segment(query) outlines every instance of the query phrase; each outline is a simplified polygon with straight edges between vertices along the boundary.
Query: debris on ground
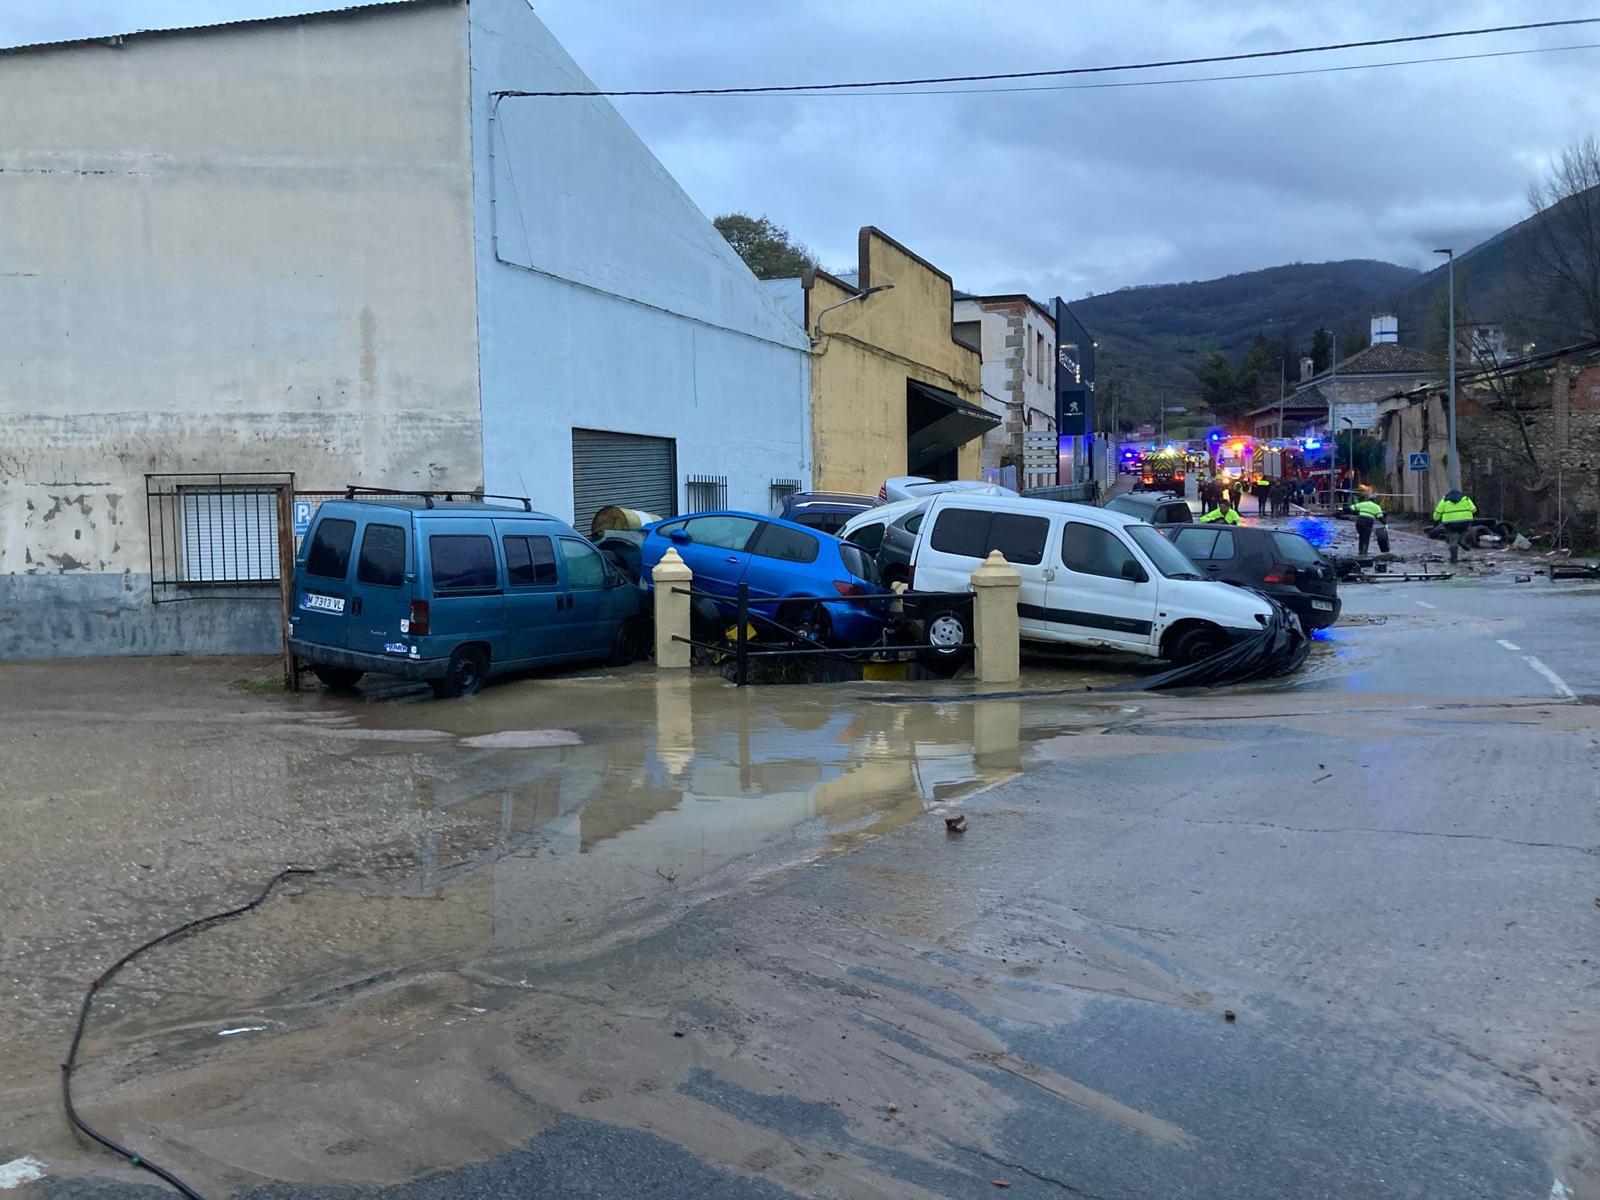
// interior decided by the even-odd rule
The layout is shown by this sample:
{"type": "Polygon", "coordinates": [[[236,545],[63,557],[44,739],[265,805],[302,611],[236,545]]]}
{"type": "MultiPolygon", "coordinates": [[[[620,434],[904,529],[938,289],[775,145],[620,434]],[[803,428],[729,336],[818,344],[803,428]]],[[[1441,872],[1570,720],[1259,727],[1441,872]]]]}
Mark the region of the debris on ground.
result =
{"type": "Polygon", "coordinates": [[[1262,680],[1290,673],[1302,665],[1309,653],[1310,643],[1296,618],[1275,601],[1270,601],[1273,611],[1261,633],[1206,659],[1157,674],[1127,685],[1126,690],[1156,690],[1192,687],[1213,687],[1262,680]]]}
{"type": "Polygon", "coordinates": [[[1566,563],[1557,565],[1552,565],[1549,569],[1549,576],[1552,581],[1580,579],[1600,579],[1600,565],[1594,564],[1583,564],[1566,563]]]}
{"type": "Polygon", "coordinates": [[[965,833],[967,826],[965,815],[959,813],[945,817],[945,824],[947,832],[956,833],[965,833]]]}
{"type": "Polygon", "coordinates": [[[1225,1009],[1223,1015],[1225,1022],[1232,1023],[1236,1021],[1236,1015],[1234,1011],[1230,1009],[1225,1009]]]}

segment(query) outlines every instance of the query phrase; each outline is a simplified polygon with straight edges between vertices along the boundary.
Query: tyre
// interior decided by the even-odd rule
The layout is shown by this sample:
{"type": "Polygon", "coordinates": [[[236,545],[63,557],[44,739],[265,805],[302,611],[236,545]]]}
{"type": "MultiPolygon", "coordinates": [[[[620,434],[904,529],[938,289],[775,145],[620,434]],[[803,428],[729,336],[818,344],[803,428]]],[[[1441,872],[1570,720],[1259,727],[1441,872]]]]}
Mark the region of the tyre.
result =
{"type": "Polygon", "coordinates": [[[1174,641],[1169,659],[1175,666],[1188,666],[1221,653],[1230,643],[1223,631],[1213,626],[1197,626],[1186,631],[1174,641]]]}
{"type": "Polygon", "coordinates": [[[358,669],[319,665],[313,665],[312,669],[315,676],[324,687],[333,691],[351,691],[363,676],[364,672],[358,669]]]}
{"type": "Polygon", "coordinates": [[[607,661],[609,666],[618,667],[631,664],[642,656],[644,646],[643,623],[636,619],[629,619],[621,624],[616,633],[611,651],[607,661]]]}
{"type": "Polygon", "coordinates": [[[930,644],[917,652],[918,663],[930,671],[948,676],[955,673],[966,658],[969,650],[964,645],[972,641],[972,608],[966,605],[941,605],[929,610],[923,617],[923,640],[930,644]]]}
{"type": "Polygon", "coordinates": [[[826,643],[831,636],[831,619],[825,607],[819,602],[798,602],[781,605],[775,615],[776,622],[788,630],[792,630],[807,642],[826,643]]]}
{"type": "Polygon", "coordinates": [[[487,671],[487,659],[481,650],[468,647],[457,648],[450,658],[446,675],[441,679],[433,681],[431,685],[436,695],[441,698],[465,697],[475,694],[481,686],[487,671]]]}

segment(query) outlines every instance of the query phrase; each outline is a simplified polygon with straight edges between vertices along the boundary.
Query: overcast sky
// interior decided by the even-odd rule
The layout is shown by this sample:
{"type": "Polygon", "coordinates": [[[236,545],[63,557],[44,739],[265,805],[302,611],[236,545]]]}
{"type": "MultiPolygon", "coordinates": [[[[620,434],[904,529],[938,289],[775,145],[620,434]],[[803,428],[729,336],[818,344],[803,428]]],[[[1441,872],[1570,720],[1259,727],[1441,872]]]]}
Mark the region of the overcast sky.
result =
{"type": "MultiPolygon", "coordinates": [[[[1286,262],[1367,257],[1427,268],[1437,245],[1468,246],[1527,215],[1526,188],[1564,144],[1600,130],[1600,48],[1306,76],[1150,87],[963,96],[633,99],[619,102],[633,126],[709,215],[735,209],[772,216],[838,270],[853,266],[857,227],[874,223],[951,273],[960,288],[1076,297],[1131,284],[1204,278],[1286,262]]],[[[784,0],[533,0],[537,11],[601,88],[704,86],[980,73],[1227,53],[1588,15],[1574,0],[1344,0],[1335,6],[1216,0],[784,0]]],[[[0,0],[0,45],[335,7],[296,0],[0,0]]],[[[1139,78],[1285,69],[1600,42],[1599,25],[1256,63],[1139,74],[1139,78]]]]}

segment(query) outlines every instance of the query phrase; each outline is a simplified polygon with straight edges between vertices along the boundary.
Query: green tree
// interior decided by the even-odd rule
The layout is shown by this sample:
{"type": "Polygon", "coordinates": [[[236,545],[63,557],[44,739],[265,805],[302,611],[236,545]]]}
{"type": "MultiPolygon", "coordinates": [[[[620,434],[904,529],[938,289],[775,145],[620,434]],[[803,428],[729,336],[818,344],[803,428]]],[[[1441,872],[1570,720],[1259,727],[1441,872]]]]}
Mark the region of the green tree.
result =
{"type": "Polygon", "coordinates": [[[818,266],[817,259],[804,245],[792,239],[787,230],[777,225],[764,215],[758,218],[735,212],[716,217],[712,223],[759,279],[775,279],[799,276],[808,268],[818,266]]]}
{"type": "Polygon", "coordinates": [[[1327,370],[1332,361],[1333,351],[1333,340],[1331,331],[1319,326],[1314,332],[1312,341],[1311,354],[1314,374],[1327,370]]]}
{"type": "Polygon", "coordinates": [[[1239,392],[1232,368],[1225,354],[1219,351],[1214,351],[1201,360],[1195,369],[1202,404],[1224,419],[1235,415],[1239,405],[1239,392]]]}

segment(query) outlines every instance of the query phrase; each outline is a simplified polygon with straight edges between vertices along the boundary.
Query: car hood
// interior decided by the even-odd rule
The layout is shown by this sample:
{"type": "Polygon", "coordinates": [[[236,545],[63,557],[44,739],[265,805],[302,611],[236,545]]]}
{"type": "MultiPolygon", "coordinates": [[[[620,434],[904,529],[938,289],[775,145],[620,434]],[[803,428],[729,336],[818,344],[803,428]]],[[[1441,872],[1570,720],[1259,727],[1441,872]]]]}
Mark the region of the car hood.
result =
{"type": "Polygon", "coordinates": [[[1261,624],[1257,619],[1269,616],[1273,610],[1271,602],[1256,593],[1234,584],[1212,580],[1169,580],[1163,583],[1163,604],[1181,604],[1194,610],[1197,615],[1211,614],[1213,619],[1226,627],[1249,628],[1261,624]]]}

